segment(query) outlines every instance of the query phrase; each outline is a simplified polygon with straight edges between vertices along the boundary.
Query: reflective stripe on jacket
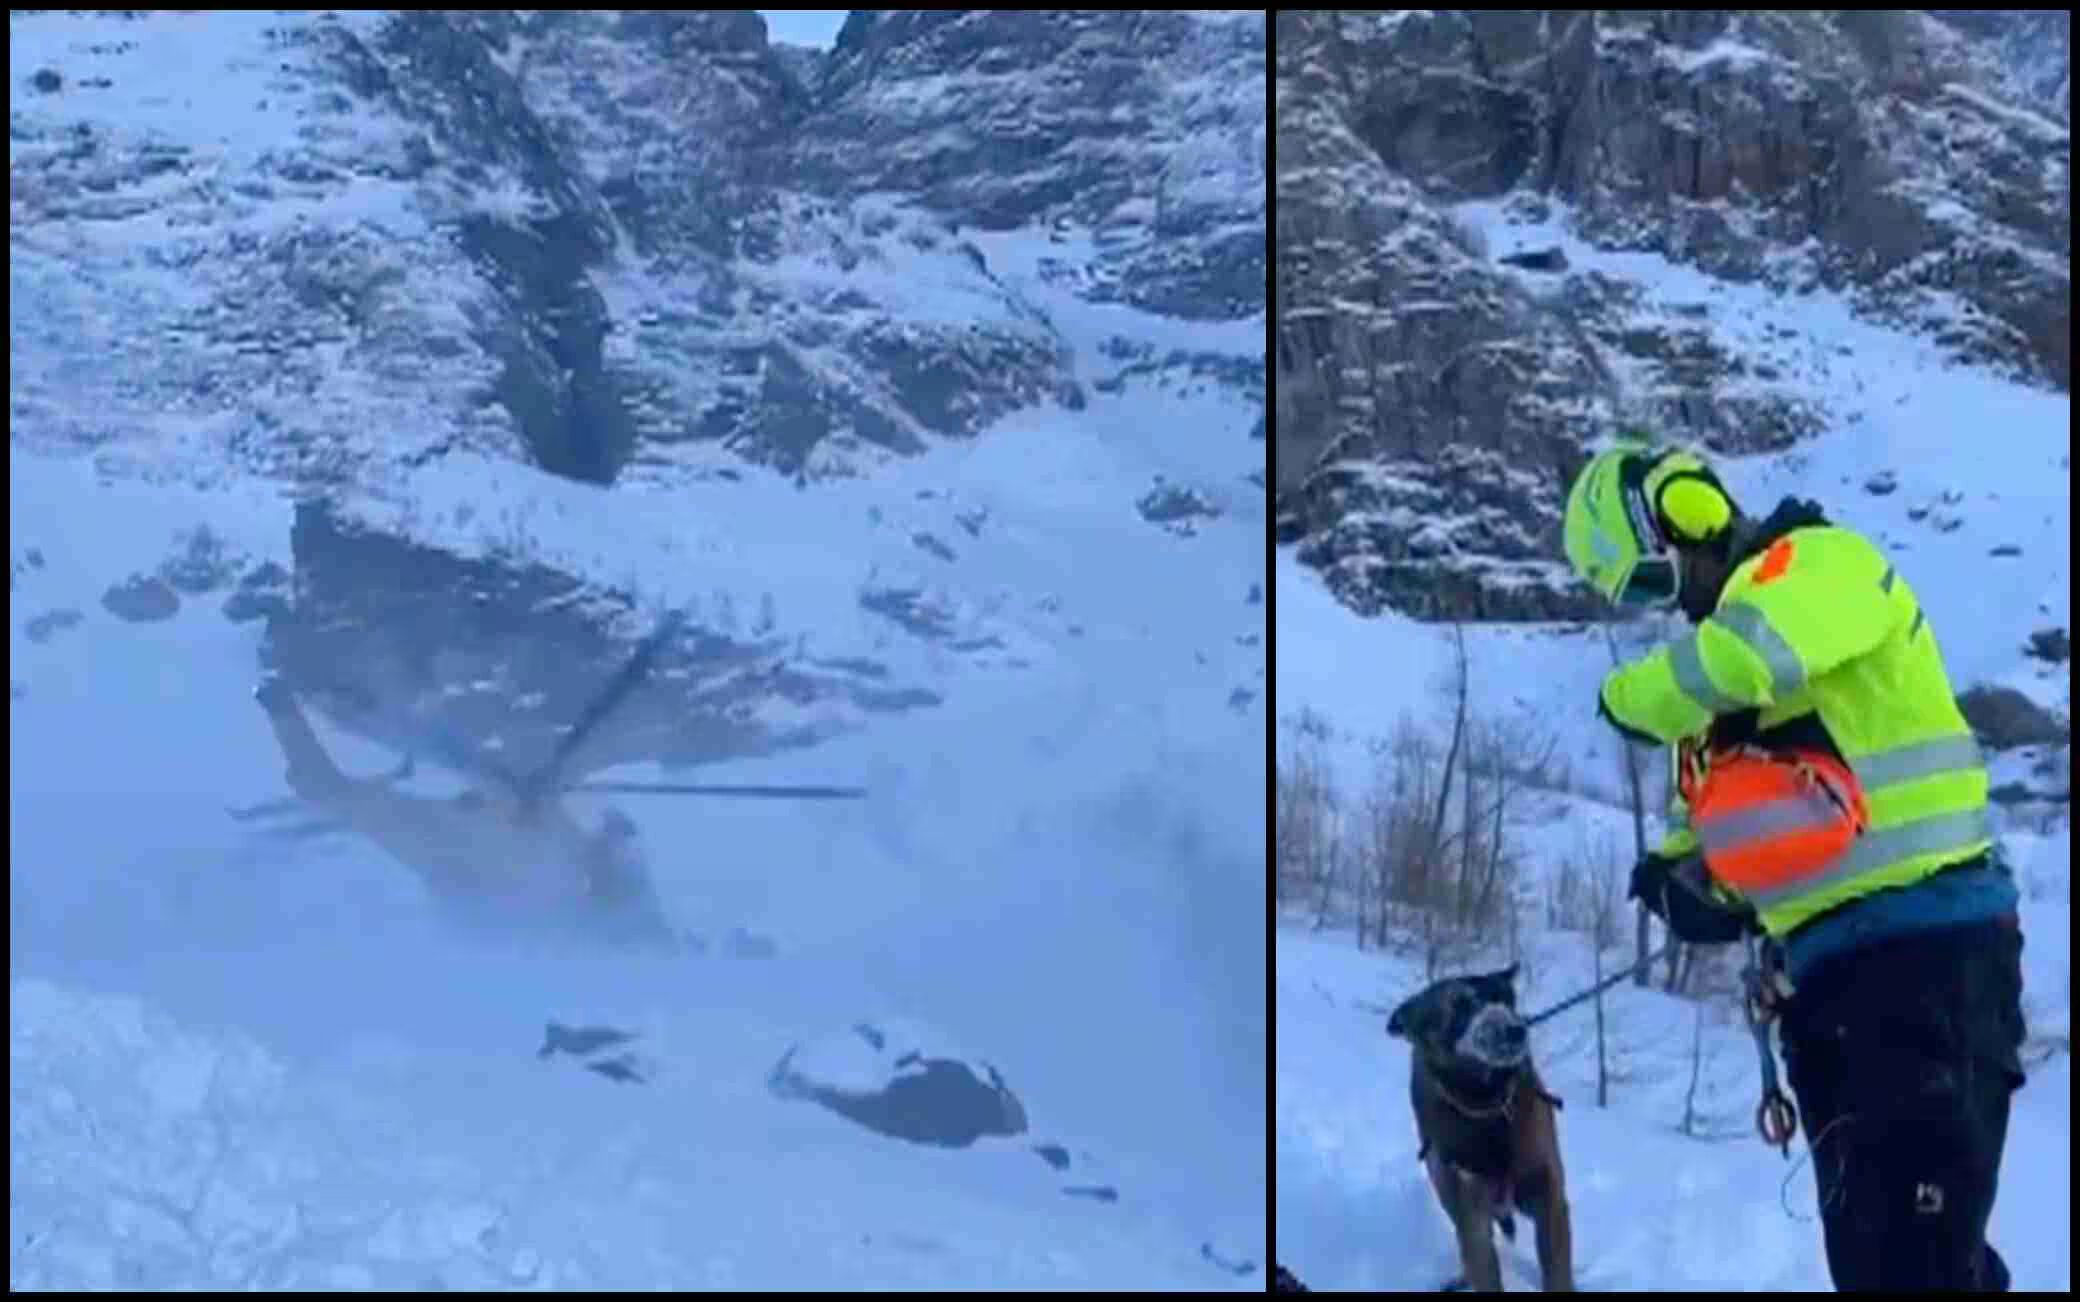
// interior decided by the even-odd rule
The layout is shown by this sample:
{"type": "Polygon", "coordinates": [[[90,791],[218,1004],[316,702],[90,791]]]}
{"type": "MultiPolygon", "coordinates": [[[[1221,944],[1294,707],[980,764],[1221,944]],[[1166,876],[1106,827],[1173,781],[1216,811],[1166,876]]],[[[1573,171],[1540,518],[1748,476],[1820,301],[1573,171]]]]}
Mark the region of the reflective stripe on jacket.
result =
{"type": "MultiPolygon", "coordinates": [[[[1768,933],[1781,937],[1834,906],[1883,890],[1911,884],[1987,850],[1991,843],[1985,762],[1958,707],[1933,634],[1911,589],[1874,545],[1849,530],[1825,525],[1792,529],[1734,569],[1714,613],[1693,633],[1606,676],[1603,703],[1621,723],[1670,743],[1704,734],[1716,717],[1756,709],[1758,735],[1813,714],[1862,787],[1869,805],[1870,827],[1837,861],[1802,880],[1748,895],[1768,933]]],[[[1685,831],[1663,847],[1695,848],[1696,840],[1685,831]]]]}

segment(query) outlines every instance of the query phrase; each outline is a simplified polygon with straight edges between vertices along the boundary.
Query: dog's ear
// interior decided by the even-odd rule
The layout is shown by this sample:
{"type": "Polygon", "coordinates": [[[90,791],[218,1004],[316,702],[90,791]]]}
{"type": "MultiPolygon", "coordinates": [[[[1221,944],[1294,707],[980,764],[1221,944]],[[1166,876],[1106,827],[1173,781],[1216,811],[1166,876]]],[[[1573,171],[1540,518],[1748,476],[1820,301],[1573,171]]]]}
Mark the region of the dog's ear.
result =
{"type": "Polygon", "coordinates": [[[1441,1014],[1439,1005],[1442,983],[1428,987],[1404,999],[1390,1014],[1386,1028],[1389,1035],[1417,1042],[1433,1032],[1441,1014]]]}
{"type": "Polygon", "coordinates": [[[1404,1001],[1390,1013],[1386,1026],[1387,1033],[1391,1036],[1414,1039],[1414,1023],[1416,1019],[1416,997],[1404,1001]]]}
{"type": "Polygon", "coordinates": [[[1520,963],[1513,963],[1504,969],[1482,974],[1474,979],[1482,984],[1512,988],[1520,967],[1520,963]]]}

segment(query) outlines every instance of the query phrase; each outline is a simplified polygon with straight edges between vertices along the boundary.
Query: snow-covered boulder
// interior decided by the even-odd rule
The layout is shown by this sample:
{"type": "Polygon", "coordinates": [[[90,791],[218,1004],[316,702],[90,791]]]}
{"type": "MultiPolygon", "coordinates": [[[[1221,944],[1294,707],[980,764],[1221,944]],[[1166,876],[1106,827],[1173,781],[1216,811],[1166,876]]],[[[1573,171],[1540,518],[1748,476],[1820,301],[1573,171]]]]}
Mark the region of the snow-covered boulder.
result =
{"type": "Polygon", "coordinates": [[[994,1065],[958,1053],[938,1034],[912,1022],[882,1020],[811,1038],[791,1047],[774,1067],[767,1084],[778,1097],[813,1101],[879,1134],[916,1143],[962,1148],[985,1136],[1014,1136],[1027,1131],[1026,1109],[994,1065]]]}

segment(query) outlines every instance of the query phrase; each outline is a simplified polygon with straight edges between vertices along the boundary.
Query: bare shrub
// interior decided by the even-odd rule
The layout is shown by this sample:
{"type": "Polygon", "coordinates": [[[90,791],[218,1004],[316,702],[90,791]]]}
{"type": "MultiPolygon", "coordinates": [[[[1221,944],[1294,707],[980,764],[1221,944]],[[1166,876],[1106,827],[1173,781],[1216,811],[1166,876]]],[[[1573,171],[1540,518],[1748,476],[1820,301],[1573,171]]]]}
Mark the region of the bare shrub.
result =
{"type": "Polygon", "coordinates": [[[1523,955],[1518,881],[1524,864],[1517,831],[1540,807],[1526,793],[1552,789],[1570,780],[1558,755],[1558,739],[1530,713],[1502,717],[1475,710],[1463,629],[1454,629],[1452,658],[1431,691],[1442,707],[1431,721],[1404,714],[1389,735],[1368,740],[1366,770],[1339,774],[1331,760],[1327,722],[1308,712],[1283,720],[1275,770],[1275,875],[1279,907],[1311,910],[1316,926],[1349,925],[1360,948],[1401,948],[1420,953],[1431,975],[1456,966],[1479,950],[1507,947],[1513,959],[1523,955]]]}
{"type": "Polygon", "coordinates": [[[1345,857],[1342,800],[1326,748],[1331,731],[1327,719],[1312,711],[1304,711],[1281,725],[1282,736],[1275,769],[1274,837],[1277,893],[1281,905],[1302,904],[1313,912],[1316,926],[1324,926],[1333,914],[1345,857]]]}

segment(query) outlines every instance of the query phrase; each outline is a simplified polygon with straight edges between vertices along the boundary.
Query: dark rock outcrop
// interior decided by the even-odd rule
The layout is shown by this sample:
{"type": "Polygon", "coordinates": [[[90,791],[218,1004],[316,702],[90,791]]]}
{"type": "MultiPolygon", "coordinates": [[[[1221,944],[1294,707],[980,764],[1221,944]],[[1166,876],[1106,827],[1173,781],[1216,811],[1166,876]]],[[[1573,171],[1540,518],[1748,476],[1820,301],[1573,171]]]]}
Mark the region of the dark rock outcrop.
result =
{"type": "Polygon", "coordinates": [[[104,593],[100,602],[110,613],[127,622],[138,623],[159,622],[173,618],[179,611],[181,602],[177,593],[160,578],[139,574],[112,585],[104,593]]]}
{"type": "Polygon", "coordinates": [[[2033,745],[2065,745],[2069,740],[2069,723],[2031,701],[2026,695],[2012,688],[1976,686],[1958,695],[1958,704],[1980,742],[1992,750],[2004,750],[2033,745]]]}
{"type": "MultiPolygon", "coordinates": [[[[233,599],[268,614],[262,660],[341,724],[407,753],[436,754],[469,770],[528,772],[555,751],[559,738],[629,655],[629,643],[608,625],[631,614],[626,595],[595,588],[521,554],[469,558],[392,535],[322,501],[300,504],[292,532],[296,571],[293,601],[280,594],[279,575],[255,570],[233,599]]],[[[930,692],[891,689],[879,667],[798,665],[783,636],[750,634],[695,619],[668,642],[624,704],[592,735],[570,774],[640,758],[676,766],[810,745],[877,711],[913,709],[937,704],[930,692]],[[784,702],[785,724],[767,723],[767,704],[784,702]]]]}

